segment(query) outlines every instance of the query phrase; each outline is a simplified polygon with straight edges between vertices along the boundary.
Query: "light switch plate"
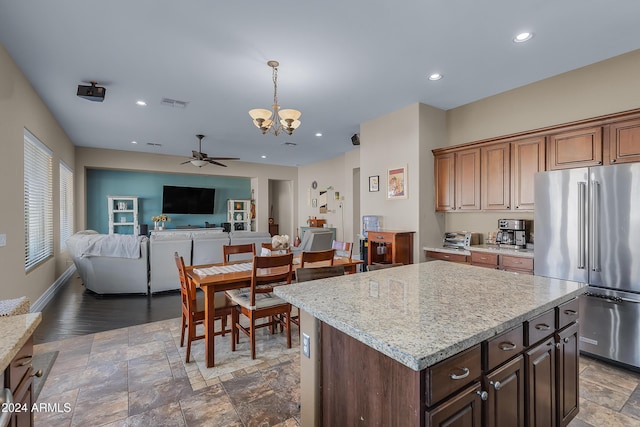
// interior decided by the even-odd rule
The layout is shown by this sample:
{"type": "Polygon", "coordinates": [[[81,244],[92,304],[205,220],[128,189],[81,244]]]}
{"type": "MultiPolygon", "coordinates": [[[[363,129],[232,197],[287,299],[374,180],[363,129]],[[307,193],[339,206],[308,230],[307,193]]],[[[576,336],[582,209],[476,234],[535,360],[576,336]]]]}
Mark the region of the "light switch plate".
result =
{"type": "Polygon", "coordinates": [[[302,344],[303,355],[307,357],[308,358],[310,358],[310,336],[305,333],[302,334],[303,340],[302,344]]]}
{"type": "Polygon", "coordinates": [[[6,234],[0,234],[0,247],[2,247],[6,246],[6,234]]]}

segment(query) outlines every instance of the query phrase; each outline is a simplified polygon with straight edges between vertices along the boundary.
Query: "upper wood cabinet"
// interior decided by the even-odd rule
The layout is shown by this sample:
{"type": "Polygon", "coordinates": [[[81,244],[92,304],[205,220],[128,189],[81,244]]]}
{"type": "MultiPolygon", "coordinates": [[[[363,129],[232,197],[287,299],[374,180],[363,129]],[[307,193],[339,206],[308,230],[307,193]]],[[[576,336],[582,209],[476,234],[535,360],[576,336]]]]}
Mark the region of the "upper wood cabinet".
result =
{"type": "Polygon", "coordinates": [[[456,152],[455,167],[455,209],[461,211],[480,210],[480,148],[474,148],[456,152]]]}
{"type": "Polygon", "coordinates": [[[481,166],[482,186],[481,198],[482,202],[482,208],[485,210],[503,210],[510,209],[511,186],[510,157],[510,149],[511,147],[509,143],[502,143],[485,146],[481,148],[481,156],[482,162],[481,166]]]}
{"type": "Polygon", "coordinates": [[[512,210],[522,211],[534,209],[534,179],[535,173],[545,171],[545,137],[541,136],[511,142],[511,152],[512,160],[511,179],[512,195],[511,200],[512,206],[512,210]]]}
{"type": "Polygon", "coordinates": [[[455,210],[455,153],[451,152],[449,153],[441,154],[434,156],[435,190],[435,211],[450,211],[455,210]]]}
{"type": "Polygon", "coordinates": [[[603,144],[602,141],[602,126],[592,127],[552,134],[548,137],[547,164],[547,170],[554,170],[583,167],[602,165],[603,144]]]}
{"type": "Polygon", "coordinates": [[[435,191],[435,211],[458,211],[480,210],[480,148],[437,154],[434,157],[435,191]]]}
{"type": "Polygon", "coordinates": [[[640,118],[632,120],[611,124],[609,130],[610,152],[610,164],[636,162],[640,161],[640,118]]]}

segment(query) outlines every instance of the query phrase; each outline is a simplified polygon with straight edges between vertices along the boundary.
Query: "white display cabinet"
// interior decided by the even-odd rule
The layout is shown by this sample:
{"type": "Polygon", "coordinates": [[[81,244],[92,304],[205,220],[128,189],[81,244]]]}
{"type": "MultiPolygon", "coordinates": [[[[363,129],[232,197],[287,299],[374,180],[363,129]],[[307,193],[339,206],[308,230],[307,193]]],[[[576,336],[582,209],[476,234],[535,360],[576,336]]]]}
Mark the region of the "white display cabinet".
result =
{"type": "Polygon", "coordinates": [[[251,204],[251,200],[239,199],[228,199],[228,205],[227,220],[231,225],[231,230],[239,230],[252,231],[251,204]]]}
{"type": "Polygon", "coordinates": [[[138,214],[138,197],[132,196],[108,196],[109,234],[128,234],[139,235],[140,229],[138,214]]]}

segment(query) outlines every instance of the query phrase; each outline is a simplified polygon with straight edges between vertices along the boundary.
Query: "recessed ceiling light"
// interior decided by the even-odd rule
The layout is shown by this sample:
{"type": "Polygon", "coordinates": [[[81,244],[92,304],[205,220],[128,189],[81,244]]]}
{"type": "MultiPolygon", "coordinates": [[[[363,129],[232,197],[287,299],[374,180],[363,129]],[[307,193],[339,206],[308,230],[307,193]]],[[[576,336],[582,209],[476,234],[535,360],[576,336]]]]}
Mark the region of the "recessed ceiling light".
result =
{"type": "Polygon", "coordinates": [[[266,155],[262,155],[261,158],[265,159],[268,157],[266,155]]]}
{"type": "Polygon", "coordinates": [[[146,106],[147,104],[146,102],[142,100],[139,100],[135,103],[139,106],[146,106]]]}
{"type": "Polygon", "coordinates": [[[131,141],[132,144],[137,144],[137,141],[131,141]]]}
{"type": "Polygon", "coordinates": [[[441,74],[437,73],[433,73],[427,78],[432,81],[436,81],[441,79],[444,77],[441,74]]]}
{"type": "Polygon", "coordinates": [[[319,132],[314,135],[317,137],[321,137],[322,135],[323,134],[319,132]]]}
{"type": "Polygon", "coordinates": [[[522,32],[514,37],[513,41],[517,43],[520,43],[525,42],[529,40],[533,37],[533,33],[527,32],[522,32]]]}

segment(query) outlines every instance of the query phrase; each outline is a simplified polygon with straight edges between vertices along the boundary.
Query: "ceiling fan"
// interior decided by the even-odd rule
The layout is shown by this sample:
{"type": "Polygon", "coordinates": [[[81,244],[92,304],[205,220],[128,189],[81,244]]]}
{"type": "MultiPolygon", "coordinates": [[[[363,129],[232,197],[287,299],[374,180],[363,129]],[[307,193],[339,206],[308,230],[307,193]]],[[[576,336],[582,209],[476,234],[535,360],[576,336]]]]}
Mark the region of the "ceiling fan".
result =
{"type": "Polygon", "coordinates": [[[219,162],[216,160],[240,160],[239,158],[233,157],[210,157],[205,153],[203,153],[201,148],[202,140],[206,135],[199,134],[195,136],[199,139],[199,150],[197,151],[193,150],[191,159],[181,163],[182,164],[191,163],[196,166],[201,167],[209,163],[224,167],[228,167],[226,165],[219,162]]]}

